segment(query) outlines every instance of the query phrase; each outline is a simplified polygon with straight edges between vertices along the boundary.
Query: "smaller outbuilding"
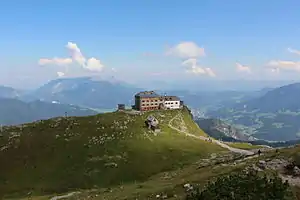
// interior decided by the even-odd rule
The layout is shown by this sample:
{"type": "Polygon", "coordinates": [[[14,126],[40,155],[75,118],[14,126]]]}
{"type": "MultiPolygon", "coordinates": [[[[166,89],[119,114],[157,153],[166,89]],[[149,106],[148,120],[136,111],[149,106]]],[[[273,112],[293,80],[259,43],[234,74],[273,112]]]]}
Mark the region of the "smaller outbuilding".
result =
{"type": "Polygon", "coordinates": [[[118,104],[118,111],[124,111],[125,109],[125,104],[118,104]]]}

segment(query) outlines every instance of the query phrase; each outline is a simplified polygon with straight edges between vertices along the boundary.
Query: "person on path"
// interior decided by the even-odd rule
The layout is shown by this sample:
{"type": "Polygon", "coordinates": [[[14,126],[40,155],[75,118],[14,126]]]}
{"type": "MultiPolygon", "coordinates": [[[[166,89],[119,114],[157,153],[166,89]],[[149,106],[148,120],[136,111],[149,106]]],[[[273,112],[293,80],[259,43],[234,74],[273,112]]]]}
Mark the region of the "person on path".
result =
{"type": "Polygon", "coordinates": [[[261,152],[260,148],[258,151],[258,155],[260,156],[261,152]]]}

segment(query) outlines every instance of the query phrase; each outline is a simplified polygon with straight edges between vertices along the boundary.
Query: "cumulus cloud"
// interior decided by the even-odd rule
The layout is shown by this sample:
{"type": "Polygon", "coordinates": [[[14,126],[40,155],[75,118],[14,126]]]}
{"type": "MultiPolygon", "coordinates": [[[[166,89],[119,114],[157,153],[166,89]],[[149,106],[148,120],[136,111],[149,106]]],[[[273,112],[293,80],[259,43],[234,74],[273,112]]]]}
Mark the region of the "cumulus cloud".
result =
{"type": "Polygon", "coordinates": [[[300,62],[290,61],[277,60],[273,60],[268,63],[267,62],[267,67],[268,67],[275,70],[280,70],[295,71],[300,72],[300,62]]]}
{"type": "Polygon", "coordinates": [[[182,65],[186,67],[186,71],[189,73],[196,74],[203,74],[203,75],[205,74],[212,77],[215,77],[216,75],[211,68],[204,68],[200,67],[197,63],[197,59],[195,58],[192,58],[188,59],[182,62],[182,65]]]}
{"type": "Polygon", "coordinates": [[[58,77],[62,77],[66,74],[64,72],[57,72],[58,77]]]}
{"type": "Polygon", "coordinates": [[[236,63],[236,70],[240,72],[242,72],[251,73],[251,68],[249,66],[243,65],[239,63],[236,63]]]}
{"type": "Polygon", "coordinates": [[[86,63],[86,64],[83,65],[83,68],[87,69],[91,71],[96,71],[101,72],[103,70],[104,66],[100,61],[100,60],[97,59],[93,57],[89,59],[88,59],[86,63]]]}
{"type": "MultiPolygon", "coordinates": [[[[296,61],[280,60],[270,60],[266,65],[266,67],[270,69],[272,73],[279,73],[281,71],[293,71],[300,72],[300,61],[296,61]]],[[[291,53],[295,54],[300,55],[300,51],[295,49],[290,48],[286,49],[291,53]]]]}
{"type": "MultiPolygon", "coordinates": [[[[280,71],[291,71],[300,72],[300,61],[296,61],[282,60],[271,60],[265,65],[271,73],[274,73],[279,74],[280,71]]],[[[295,54],[300,55],[300,51],[292,48],[287,48],[287,50],[291,53],[295,54]]]]}
{"type": "Polygon", "coordinates": [[[66,46],[66,47],[69,51],[71,58],[80,65],[85,67],[86,59],[81,52],[81,51],[77,45],[77,44],[70,42],[68,42],[66,46]]]}
{"type": "Polygon", "coordinates": [[[56,65],[67,65],[72,63],[72,59],[70,58],[56,58],[56,57],[51,59],[45,58],[41,58],[38,63],[40,64],[38,65],[51,65],[49,64],[56,65]]]}
{"type": "Polygon", "coordinates": [[[186,59],[191,58],[196,58],[200,57],[205,56],[205,53],[204,48],[198,46],[196,43],[192,42],[182,42],[168,49],[166,53],[168,55],[170,55],[186,59]]]}
{"type": "Polygon", "coordinates": [[[38,61],[39,65],[64,65],[68,65],[72,63],[78,64],[80,66],[84,69],[89,71],[100,72],[103,70],[104,66],[99,59],[93,58],[95,57],[87,58],[85,57],[76,43],[68,42],[66,46],[64,46],[68,49],[70,56],[70,58],[58,58],[56,57],[51,59],[47,58],[43,58],[38,61]]]}
{"type": "Polygon", "coordinates": [[[293,48],[288,48],[288,50],[290,53],[294,53],[295,54],[300,55],[300,51],[299,50],[291,49],[293,48]]]}
{"type": "Polygon", "coordinates": [[[197,66],[197,59],[193,58],[189,58],[191,59],[188,59],[182,62],[182,65],[187,66],[197,66]]]}

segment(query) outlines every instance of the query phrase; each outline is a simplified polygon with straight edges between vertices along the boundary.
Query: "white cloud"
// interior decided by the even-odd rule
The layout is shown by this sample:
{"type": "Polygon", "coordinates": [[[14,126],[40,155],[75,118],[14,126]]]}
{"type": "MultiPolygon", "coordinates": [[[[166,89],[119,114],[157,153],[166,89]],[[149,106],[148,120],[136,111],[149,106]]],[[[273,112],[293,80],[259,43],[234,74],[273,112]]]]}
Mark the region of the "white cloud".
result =
{"type": "Polygon", "coordinates": [[[279,68],[271,68],[271,72],[277,74],[281,71],[280,70],[279,68]]]}
{"type": "Polygon", "coordinates": [[[201,67],[197,67],[193,66],[193,67],[187,69],[186,72],[194,74],[206,74],[206,71],[202,68],[201,67]]]}
{"type": "Polygon", "coordinates": [[[214,71],[210,68],[205,68],[207,74],[212,77],[216,77],[216,75],[214,71]]]}
{"type": "Polygon", "coordinates": [[[66,74],[64,72],[57,72],[58,77],[62,77],[66,74]]]}
{"type": "Polygon", "coordinates": [[[79,64],[79,65],[84,66],[86,62],[86,59],[81,52],[81,51],[77,45],[77,44],[70,42],[68,42],[66,46],[66,47],[69,51],[70,55],[72,59],[73,60],[79,64]]]}
{"type": "Polygon", "coordinates": [[[239,63],[236,63],[236,70],[240,72],[252,73],[251,72],[251,68],[248,66],[243,65],[239,63]]]}
{"type": "Polygon", "coordinates": [[[267,67],[271,68],[275,70],[282,70],[295,71],[300,72],[300,62],[290,61],[277,60],[273,60],[268,63],[267,62],[267,67]]]}
{"type": "Polygon", "coordinates": [[[100,60],[97,59],[93,57],[89,59],[88,60],[87,62],[84,66],[83,64],[83,68],[87,69],[91,71],[96,71],[101,72],[103,70],[104,66],[105,65],[101,64],[100,60]]]}
{"type": "Polygon", "coordinates": [[[187,69],[185,70],[189,73],[196,74],[203,74],[203,75],[205,74],[212,77],[215,77],[216,75],[211,68],[203,68],[197,65],[197,59],[195,58],[191,58],[189,59],[188,59],[182,62],[183,67],[184,66],[186,66],[187,69]]]}
{"type": "Polygon", "coordinates": [[[288,48],[288,50],[290,53],[294,53],[295,54],[300,55],[300,51],[299,50],[291,49],[293,48],[288,48]]]}
{"type": "Polygon", "coordinates": [[[182,58],[197,58],[203,56],[205,56],[205,53],[204,48],[198,46],[196,43],[192,42],[182,42],[167,50],[166,54],[169,55],[176,56],[182,58]]]}
{"type": "Polygon", "coordinates": [[[196,66],[197,64],[197,59],[193,58],[189,58],[191,59],[188,59],[182,62],[182,65],[187,66],[196,66]]]}
{"type": "Polygon", "coordinates": [[[72,63],[72,59],[70,58],[56,58],[56,57],[51,59],[45,58],[40,59],[38,63],[40,64],[38,65],[51,65],[49,64],[56,65],[67,65],[72,63]]]}
{"type": "MultiPolygon", "coordinates": [[[[296,61],[280,60],[270,60],[266,65],[266,67],[270,69],[272,73],[279,73],[281,71],[291,71],[300,72],[300,61],[296,61]]],[[[286,49],[291,53],[295,54],[300,55],[300,51],[295,49],[290,48],[286,49]]]]}
{"type": "Polygon", "coordinates": [[[76,43],[68,42],[66,46],[70,54],[70,58],[55,58],[51,59],[47,58],[43,58],[38,61],[39,65],[47,65],[51,64],[56,65],[67,65],[73,63],[75,63],[82,67],[84,69],[90,71],[100,72],[103,70],[104,66],[99,59],[92,57],[88,59],[83,55],[80,49],[76,43]]]}

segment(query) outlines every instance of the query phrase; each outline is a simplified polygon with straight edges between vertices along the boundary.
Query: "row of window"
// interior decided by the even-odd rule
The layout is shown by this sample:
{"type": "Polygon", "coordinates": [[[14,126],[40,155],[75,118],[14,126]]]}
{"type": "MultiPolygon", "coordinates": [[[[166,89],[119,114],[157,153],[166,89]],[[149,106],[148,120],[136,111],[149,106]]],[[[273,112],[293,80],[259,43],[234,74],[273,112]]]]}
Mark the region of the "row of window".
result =
{"type": "Polygon", "coordinates": [[[178,104],[178,102],[166,102],[164,103],[169,105],[170,104],[178,104]]]}
{"type": "Polygon", "coordinates": [[[142,108],[142,110],[155,110],[159,108],[157,107],[146,107],[142,108]]]}
{"type": "MultiPolygon", "coordinates": [[[[142,100],[142,103],[148,102],[152,102],[150,103],[154,102],[158,102],[157,98],[156,100],[142,100]]],[[[173,102],[166,102],[166,104],[173,104],[173,102]]],[[[178,104],[177,100],[175,103],[176,104],[178,104]]]]}
{"type": "MultiPolygon", "coordinates": [[[[155,100],[152,99],[150,100],[142,100],[142,102],[158,102],[158,99],[153,99],[155,100]]],[[[169,101],[167,100],[172,101],[172,98],[166,98],[168,97],[164,98],[164,100],[169,101]]],[[[163,101],[163,99],[160,99],[160,101],[163,101]]]]}
{"type": "MultiPolygon", "coordinates": [[[[142,104],[142,106],[155,106],[153,105],[157,106],[160,104],[156,103],[150,103],[152,104],[149,103],[147,104],[142,104]]],[[[178,102],[165,102],[166,105],[171,105],[175,104],[178,105],[178,102]]]]}
{"type": "Polygon", "coordinates": [[[158,106],[158,103],[152,103],[150,104],[142,104],[142,106],[151,106],[149,105],[154,106],[154,105],[158,106]]]}
{"type": "Polygon", "coordinates": [[[158,100],[156,99],[154,100],[142,100],[142,102],[158,102],[158,100]]]}

